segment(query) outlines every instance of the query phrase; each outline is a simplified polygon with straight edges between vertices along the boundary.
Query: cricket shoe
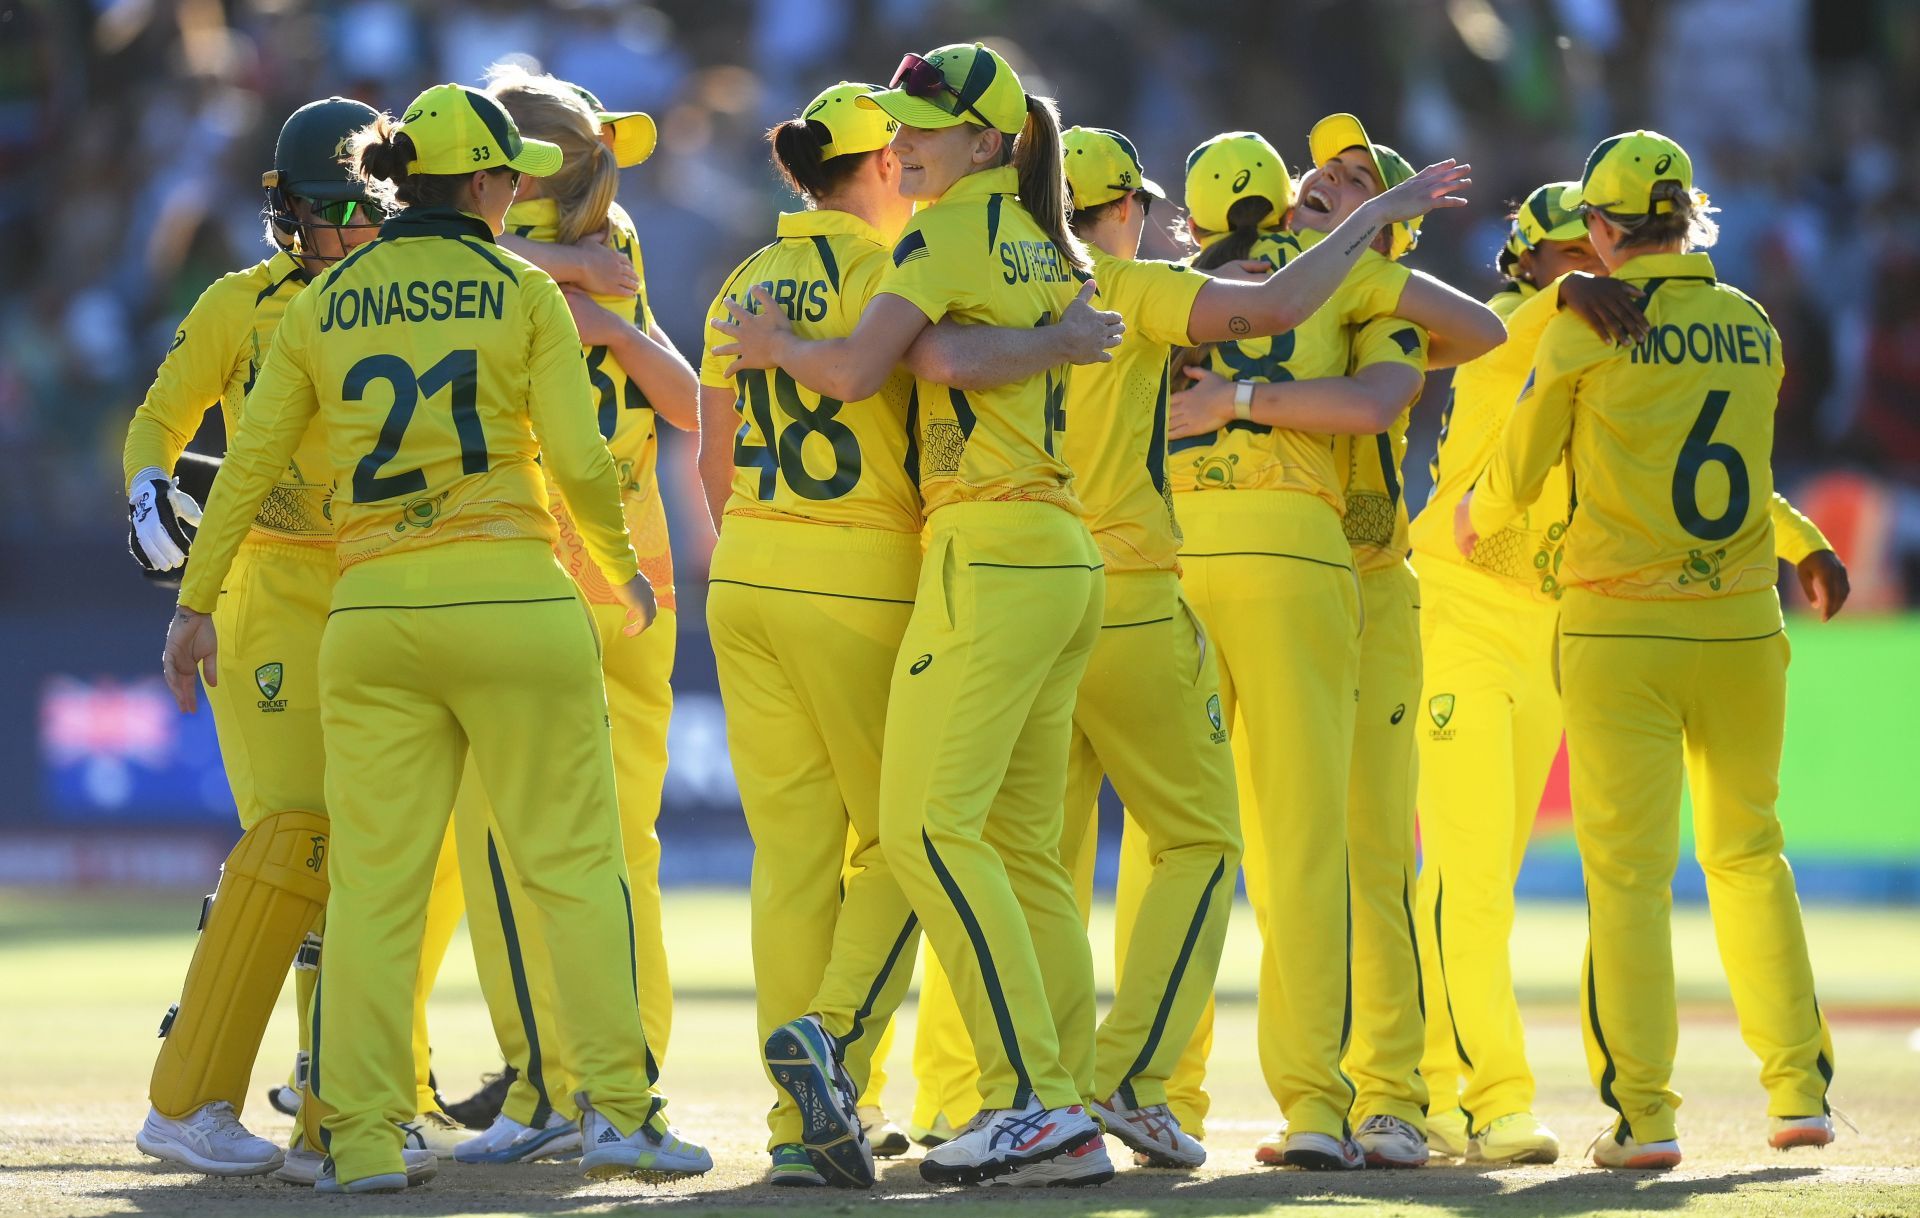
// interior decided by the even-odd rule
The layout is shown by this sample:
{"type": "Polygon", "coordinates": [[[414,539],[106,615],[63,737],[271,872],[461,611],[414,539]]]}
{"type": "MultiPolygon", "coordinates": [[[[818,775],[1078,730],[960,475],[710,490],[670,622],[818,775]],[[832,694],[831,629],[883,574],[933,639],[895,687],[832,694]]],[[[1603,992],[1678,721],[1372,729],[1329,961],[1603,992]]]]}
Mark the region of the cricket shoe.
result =
{"type": "Polygon", "coordinates": [[[490,1128],[493,1121],[502,1111],[512,1085],[518,1079],[518,1071],[512,1064],[505,1064],[500,1072],[483,1075],[481,1087],[472,1095],[463,1100],[442,1104],[443,1111],[461,1124],[472,1130],[485,1130],[490,1128]]]}
{"type": "Polygon", "coordinates": [[[1367,1166],[1375,1168],[1415,1168],[1425,1166],[1429,1158],[1428,1142],[1413,1125],[1403,1119],[1379,1113],[1363,1121],[1356,1131],[1354,1139],[1364,1154],[1367,1166]]]}
{"type": "Polygon", "coordinates": [[[578,1157],[582,1151],[582,1141],[578,1124],[557,1113],[550,1113],[544,1125],[534,1128],[501,1113],[484,1133],[458,1143],[451,1155],[458,1163],[503,1164],[578,1157]]]}
{"type": "Polygon", "coordinates": [[[1028,1163],[984,1182],[989,1187],[997,1186],[1021,1188],[1056,1187],[1075,1188],[1102,1185],[1113,1178],[1114,1168],[1106,1150],[1103,1138],[1096,1138],[1075,1149],[1046,1160],[1028,1163]]]}
{"type": "MultiPolygon", "coordinates": [[[[307,1148],[302,1132],[296,1129],[293,1142],[287,1150],[282,1165],[272,1173],[275,1179],[298,1186],[316,1187],[327,1157],[323,1153],[307,1148]]],[[[432,1179],[437,1172],[439,1158],[432,1151],[416,1146],[404,1146],[401,1152],[408,1186],[418,1186],[432,1179]]],[[[328,1191],[337,1191],[337,1185],[328,1191]]]]}
{"type": "Polygon", "coordinates": [[[876,1105],[863,1105],[858,1108],[858,1116],[875,1158],[892,1158],[905,1155],[911,1147],[912,1143],[905,1131],[887,1117],[883,1109],[876,1105]]]}
{"type": "Polygon", "coordinates": [[[1284,1166],[1284,1153],[1289,1132],[1287,1124],[1284,1120],[1275,1130],[1257,1143],[1254,1155],[1256,1163],[1265,1166],[1284,1166]]]}
{"type": "Polygon", "coordinates": [[[771,1162],[768,1183],[778,1187],[825,1187],[827,1182],[815,1168],[806,1148],[797,1142],[777,1145],[770,1152],[771,1162]]]}
{"type": "Polygon", "coordinates": [[[1677,1140],[1664,1140],[1642,1143],[1633,1138],[1621,1123],[1598,1134],[1589,1150],[1592,1161],[1597,1167],[1632,1170],[1668,1170],[1681,1164],[1682,1156],[1677,1140]]]}
{"type": "Polygon", "coordinates": [[[180,1119],[169,1118],[152,1109],[135,1138],[137,1148],[144,1154],[214,1176],[244,1176],[266,1174],[282,1165],[283,1151],[272,1142],[251,1133],[239,1121],[231,1104],[223,1100],[204,1105],[180,1119]]]}
{"type": "Polygon", "coordinates": [[[1507,1164],[1551,1164],[1558,1159],[1561,1148],[1558,1137],[1529,1111],[1497,1117],[1473,1134],[1465,1157],[1468,1162],[1507,1164]]]}
{"type": "Polygon", "coordinates": [[[266,1094],[267,1101],[273,1109],[288,1117],[297,1117],[302,1103],[302,1089],[306,1084],[310,1059],[307,1050],[297,1052],[295,1065],[286,1083],[270,1087],[266,1094]]]}
{"type": "Polygon", "coordinates": [[[1166,1104],[1159,1104],[1143,1107],[1127,1107],[1117,1094],[1104,1103],[1095,1101],[1091,1106],[1108,1133],[1135,1152],[1137,1164],[1145,1167],[1179,1169],[1197,1168],[1206,1162],[1206,1151],[1198,1141],[1184,1132],[1166,1104]]]}
{"type": "Polygon", "coordinates": [[[1428,1114],[1426,1140],[1431,1153],[1455,1159],[1464,1159],[1468,1154],[1471,1138],[1467,1115],[1461,1108],[1455,1107],[1428,1114]]]}
{"type": "Polygon", "coordinates": [[[1776,1150],[1786,1150],[1801,1147],[1823,1147],[1835,1141],[1836,1133],[1832,1118],[1824,1115],[1800,1117],[1770,1117],[1769,1145],[1776,1150]]]}
{"type": "Polygon", "coordinates": [[[443,1111],[432,1109],[418,1114],[412,1121],[399,1123],[410,1134],[406,1145],[422,1147],[442,1156],[449,1156],[468,1139],[467,1131],[443,1111]]]}
{"type": "Polygon", "coordinates": [[[1303,1170],[1325,1172],[1359,1170],[1366,1166],[1366,1157],[1360,1146],[1351,1138],[1339,1138],[1325,1134],[1301,1131],[1287,1134],[1280,1157],[1282,1165],[1303,1170]]]}
{"type": "Polygon", "coordinates": [[[979,1184],[1023,1167],[1053,1159],[1102,1140],[1101,1129],[1082,1105],[1048,1109],[1032,1098],[1019,1109],[984,1109],[952,1139],[929,1151],[921,1161],[921,1177],[934,1184],[979,1184]]]}
{"type": "Polygon", "coordinates": [[[587,1178],[600,1181],[629,1176],[656,1182],[705,1174],[713,1168],[713,1160],[705,1148],[682,1140],[659,1111],[631,1134],[623,1136],[610,1120],[593,1109],[585,1093],[577,1097],[581,1110],[580,1131],[585,1150],[580,1163],[587,1178]]]}
{"type": "Polygon", "coordinates": [[[873,1151],[860,1118],[856,1092],[839,1059],[838,1047],[815,1016],[803,1016],[776,1029],[765,1043],[765,1063],[775,1082],[792,1097],[802,1120],[802,1141],[820,1175],[832,1186],[844,1188],[870,1188],[874,1182],[873,1151]]]}

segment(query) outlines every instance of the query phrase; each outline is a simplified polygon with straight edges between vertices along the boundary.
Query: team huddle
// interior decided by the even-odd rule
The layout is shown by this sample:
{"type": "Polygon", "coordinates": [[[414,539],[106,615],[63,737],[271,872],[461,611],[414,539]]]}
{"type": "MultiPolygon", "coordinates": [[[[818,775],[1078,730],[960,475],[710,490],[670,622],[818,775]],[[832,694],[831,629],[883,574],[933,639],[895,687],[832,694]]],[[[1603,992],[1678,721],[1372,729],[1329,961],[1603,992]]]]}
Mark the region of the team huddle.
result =
{"type": "Polygon", "coordinates": [[[888,88],[841,82],[768,134],[773,164],[803,203],[717,290],[696,371],[652,317],[637,225],[615,201],[620,173],[654,151],[655,124],[556,78],[496,67],[485,90],[436,85],[395,118],[335,97],[290,116],[265,179],[273,257],[210,286],[183,323],[125,442],[132,552],[151,574],[180,581],[165,675],[188,712],[204,682],[242,821],[156,1062],[140,1150],[213,1175],[267,1174],[329,1192],[396,1191],[431,1179],[439,1157],[496,1166],[575,1156],[589,1178],[699,1176],[714,1160],[670,1123],[658,1081],[673,1023],[654,835],[666,758],[676,598],[657,468],[659,422],[698,433],[698,470],[717,535],[705,602],[742,806],[753,837],[752,946],[774,1185],[870,1188],[876,1159],[925,1145],[919,1173],[935,1185],[1096,1185],[1113,1177],[1107,1136],[1151,1169],[1204,1163],[1214,983],[1240,878],[1260,929],[1258,1059],[1279,1118],[1256,1161],[1309,1170],[1555,1161],[1560,1142],[1538,1119],[1508,959],[1515,878],[1563,727],[1591,918],[1580,1013],[1594,1085],[1617,1119],[1590,1151],[1603,1168],[1676,1165],[1675,1001],[1668,922],[1683,780],[1742,1033],[1760,1058],[1773,1147],[1830,1143],[1832,1058],[1775,812],[1788,654],[1775,578],[1784,557],[1824,617],[1845,603],[1846,573],[1824,536],[1774,491],[1770,462],[1783,352],[1763,308],[1713,275],[1713,225],[1682,148],[1647,130],[1602,141],[1576,180],[1541,185],[1515,209],[1487,305],[1404,265],[1428,212],[1465,203],[1466,165],[1414,166],[1344,113],[1313,125],[1303,177],[1260,134],[1221,133],[1186,159],[1179,263],[1137,256],[1161,190],[1123,133],[1061,121],[993,49],[961,43],[903,59],[888,88]],[[443,1105],[428,1063],[427,995],[463,914],[506,1071],[468,1105],[443,1105]],[[252,1066],[289,965],[296,975],[302,1053],[275,1106],[298,1117],[284,1149],[239,1123],[252,1066]],[[1101,784],[1125,803],[1112,1004],[1098,1010],[1087,926],[1101,784]],[[879,1074],[924,941],[913,1117],[904,1131],[878,1107],[879,1074]],[[1409,513],[1401,470],[1426,374],[1456,368],[1424,509],[1409,513]],[[229,439],[218,466],[182,454],[216,401],[229,439]]]}

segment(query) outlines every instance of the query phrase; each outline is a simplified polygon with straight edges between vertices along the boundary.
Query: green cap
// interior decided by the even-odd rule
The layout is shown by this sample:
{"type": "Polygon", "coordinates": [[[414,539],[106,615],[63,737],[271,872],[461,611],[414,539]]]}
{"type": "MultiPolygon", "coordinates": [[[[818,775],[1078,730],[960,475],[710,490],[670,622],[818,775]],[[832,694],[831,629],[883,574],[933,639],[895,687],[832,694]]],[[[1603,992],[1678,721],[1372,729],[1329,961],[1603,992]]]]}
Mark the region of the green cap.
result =
{"type": "MultiPolygon", "coordinates": [[[[1368,153],[1379,188],[1383,192],[1413,177],[1415,171],[1409,162],[1391,147],[1371,141],[1358,117],[1348,113],[1337,113],[1321,119],[1311,130],[1309,137],[1310,154],[1316,166],[1324,165],[1350,148],[1360,148],[1368,153]]],[[[1391,228],[1390,258],[1397,260],[1417,246],[1419,230],[1423,216],[1409,221],[1396,222],[1391,228]]]]}
{"type": "Polygon", "coordinates": [[[1538,187],[1527,196],[1517,209],[1508,243],[1508,249],[1516,256],[1537,246],[1544,241],[1565,241],[1586,236],[1586,227],[1580,211],[1565,207],[1562,201],[1567,191],[1577,189],[1580,184],[1573,182],[1554,182],[1538,187]]]}
{"type": "Polygon", "coordinates": [[[263,186],[280,189],[293,196],[320,201],[369,201],[364,184],[343,164],[347,140],[357,131],[373,123],[379,117],[373,107],[357,100],[335,96],[305,104],[293,113],[283,125],[276,142],[273,171],[263,176],[263,186]]]}
{"type": "Polygon", "coordinates": [[[1625,216],[1645,215],[1671,205],[1664,203],[1658,208],[1651,197],[1655,184],[1676,180],[1684,191],[1693,191],[1692,167],[1687,153],[1674,141],[1658,132],[1638,130],[1612,136],[1597,145],[1587,159],[1581,181],[1563,191],[1561,206],[1569,211],[1590,208],[1625,216]]]}
{"type": "Polygon", "coordinates": [[[418,96],[403,114],[400,128],[413,142],[416,156],[407,167],[410,174],[451,175],[505,167],[536,177],[546,177],[560,171],[565,157],[557,144],[522,137],[509,114],[493,97],[460,84],[435,85],[418,96]]]}
{"type": "Polygon", "coordinates": [[[1018,135],[1024,128],[1027,116],[1026,96],[1020,80],[1003,57],[980,43],[944,45],[920,57],[939,71],[946,87],[920,97],[899,86],[864,97],[857,104],[877,107],[904,125],[925,129],[940,129],[982,119],[1006,135],[1018,135]]]}

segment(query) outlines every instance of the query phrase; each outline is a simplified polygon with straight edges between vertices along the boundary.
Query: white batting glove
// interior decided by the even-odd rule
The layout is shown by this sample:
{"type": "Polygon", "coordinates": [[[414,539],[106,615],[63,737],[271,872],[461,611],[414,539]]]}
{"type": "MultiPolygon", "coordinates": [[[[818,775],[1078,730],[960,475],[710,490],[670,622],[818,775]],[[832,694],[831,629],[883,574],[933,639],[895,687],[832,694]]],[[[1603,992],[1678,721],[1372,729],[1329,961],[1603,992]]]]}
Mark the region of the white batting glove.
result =
{"type": "Polygon", "coordinates": [[[128,493],[129,551],[142,567],[150,571],[171,571],[184,564],[192,539],[191,529],[200,523],[203,511],[194,499],[178,488],[177,483],[157,467],[147,467],[135,476],[128,493]]]}

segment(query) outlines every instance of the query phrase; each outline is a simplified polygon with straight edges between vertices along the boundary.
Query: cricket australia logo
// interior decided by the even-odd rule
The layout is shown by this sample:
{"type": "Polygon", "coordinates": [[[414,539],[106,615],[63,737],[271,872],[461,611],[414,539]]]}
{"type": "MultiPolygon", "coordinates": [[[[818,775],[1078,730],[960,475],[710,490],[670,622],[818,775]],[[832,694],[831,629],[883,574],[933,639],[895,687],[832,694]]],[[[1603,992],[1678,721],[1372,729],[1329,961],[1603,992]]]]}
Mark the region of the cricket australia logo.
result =
{"type": "Polygon", "coordinates": [[[1725,548],[1707,552],[1696,549],[1690,551],[1688,558],[1682,563],[1682,572],[1678,581],[1681,586],[1704,583],[1712,590],[1719,591],[1722,585],[1722,563],[1726,554],[1725,548]]]}
{"type": "Polygon", "coordinates": [[[262,711],[277,712],[286,710],[286,700],[278,697],[282,687],[284,671],[282,662],[269,662],[258,667],[255,671],[256,684],[262,696],[257,705],[262,711]]]}
{"type": "Polygon", "coordinates": [[[1226,743],[1227,735],[1225,731],[1221,701],[1217,693],[1210,696],[1206,704],[1206,714],[1212,728],[1210,738],[1213,743],[1219,744],[1226,743]]]}
{"type": "Polygon", "coordinates": [[[1455,694],[1443,693],[1432,696],[1429,701],[1429,714],[1435,729],[1429,734],[1432,740],[1449,740],[1453,738],[1453,732],[1448,726],[1455,712],[1456,702],[1455,694]]]}

